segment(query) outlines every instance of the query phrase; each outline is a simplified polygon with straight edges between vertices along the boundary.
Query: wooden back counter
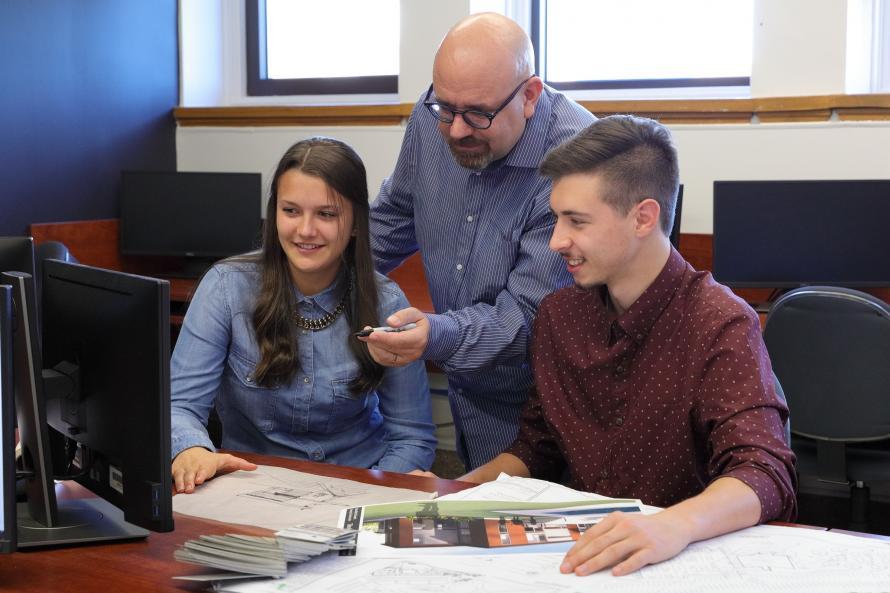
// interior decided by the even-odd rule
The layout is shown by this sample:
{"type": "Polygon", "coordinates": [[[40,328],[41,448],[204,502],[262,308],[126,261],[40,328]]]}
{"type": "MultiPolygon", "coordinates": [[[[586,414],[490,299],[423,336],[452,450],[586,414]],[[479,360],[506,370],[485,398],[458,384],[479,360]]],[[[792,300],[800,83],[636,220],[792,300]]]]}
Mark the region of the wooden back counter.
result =
{"type": "MultiPolygon", "coordinates": [[[[118,238],[119,232],[118,219],[32,224],[30,230],[36,244],[52,240],[64,243],[80,263],[138,274],[165,278],[170,281],[173,322],[181,321],[181,312],[188,301],[195,286],[195,279],[165,277],[164,270],[170,268],[171,258],[125,256],[120,255],[118,238]]],[[[434,312],[421,260],[419,254],[415,254],[389,275],[400,285],[412,306],[426,312],[434,312]]],[[[680,240],[680,252],[693,267],[699,270],[712,270],[712,235],[682,233],[680,240]]],[[[751,289],[735,289],[736,293],[750,303],[762,303],[769,300],[774,290],[770,288],[755,288],[751,289]]],[[[890,289],[878,289],[864,290],[890,303],[890,289]]]]}

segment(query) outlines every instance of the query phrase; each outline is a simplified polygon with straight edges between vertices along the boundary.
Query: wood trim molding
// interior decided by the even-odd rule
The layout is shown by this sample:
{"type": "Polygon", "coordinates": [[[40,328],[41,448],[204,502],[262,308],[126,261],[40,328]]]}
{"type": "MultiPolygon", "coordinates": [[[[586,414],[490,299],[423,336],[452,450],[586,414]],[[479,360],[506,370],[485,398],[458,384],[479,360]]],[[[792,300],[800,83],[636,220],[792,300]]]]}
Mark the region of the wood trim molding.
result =
{"type": "MultiPolygon", "coordinates": [[[[834,115],[842,121],[890,120],[890,94],[864,94],[860,95],[836,95],[740,99],[580,101],[580,104],[598,116],[618,114],[632,114],[654,118],[664,123],[712,124],[729,123],[827,121],[834,115]]],[[[370,126],[399,125],[409,116],[413,105],[403,104],[344,106],[257,106],[235,107],[176,107],[173,112],[178,125],[185,127],[337,126],[356,125],[370,126]]]]}
{"type": "Polygon", "coordinates": [[[172,111],[179,126],[230,127],[277,126],[331,126],[361,125],[368,126],[399,125],[410,115],[412,104],[395,104],[391,105],[330,106],[261,106],[239,107],[177,107],[172,111]]]}
{"type": "Polygon", "coordinates": [[[665,123],[750,123],[756,118],[762,122],[828,121],[835,112],[841,120],[865,119],[890,120],[890,94],[868,94],[864,95],[837,95],[743,99],[656,100],[610,101],[581,101],[582,105],[598,116],[628,113],[654,118],[665,123]]]}

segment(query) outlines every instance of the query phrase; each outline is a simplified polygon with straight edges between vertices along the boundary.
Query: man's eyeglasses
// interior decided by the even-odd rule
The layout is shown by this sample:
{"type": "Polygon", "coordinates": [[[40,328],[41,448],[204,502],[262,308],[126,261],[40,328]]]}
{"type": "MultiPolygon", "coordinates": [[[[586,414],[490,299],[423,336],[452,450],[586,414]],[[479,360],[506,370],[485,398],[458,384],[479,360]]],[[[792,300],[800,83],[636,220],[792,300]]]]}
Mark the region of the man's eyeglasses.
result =
{"type": "Polygon", "coordinates": [[[438,102],[429,100],[430,95],[432,94],[433,88],[431,84],[425,97],[423,103],[434,117],[441,122],[449,124],[452,123],[457,115],[461,115],[466,123],[470,127],[481,130],[488,129],[492,124],[493,119],[510,103],[520,90],[534,75],[532,75],[520,83],[511,93],[503,103],[492,112],[488,112],[472,109],[466,109],[460,110],[438,102]]]}

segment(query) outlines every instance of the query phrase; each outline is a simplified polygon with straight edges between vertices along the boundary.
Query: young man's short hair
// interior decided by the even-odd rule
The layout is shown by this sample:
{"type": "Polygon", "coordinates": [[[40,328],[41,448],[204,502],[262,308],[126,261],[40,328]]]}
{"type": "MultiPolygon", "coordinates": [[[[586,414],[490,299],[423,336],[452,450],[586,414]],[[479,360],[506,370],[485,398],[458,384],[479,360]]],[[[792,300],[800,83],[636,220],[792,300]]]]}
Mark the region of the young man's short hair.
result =
{"type": "Polygon", "coordinates": [[[563,177],[574,174],[601,174],[607,188],[602,200],[625,215],[638,203],[647,197],[658,201],[661,210],[660,225],[666,236],[672,227],[679,183],[679,171],[677,154],[670,132],[662,125],[651,119],[625,115],[617,115],[599,119],[572,138],[549,152],[540,166],[540,173],[556,182],[563,177]]]}

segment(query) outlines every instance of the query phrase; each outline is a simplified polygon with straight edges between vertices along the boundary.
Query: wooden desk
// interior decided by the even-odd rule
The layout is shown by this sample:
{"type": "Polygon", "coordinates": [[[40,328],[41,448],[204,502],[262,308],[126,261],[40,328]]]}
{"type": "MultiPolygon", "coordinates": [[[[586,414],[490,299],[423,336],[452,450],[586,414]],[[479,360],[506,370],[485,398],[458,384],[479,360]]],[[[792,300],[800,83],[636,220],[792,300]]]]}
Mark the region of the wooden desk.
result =
{"type": "MultiPolygon", "coordinates": [[[[264,529],[242,526],[233,526],[213,521],[177,515],[175,519],[175,530],[170,533],[151,533],[147,539],[109,545],[97,545],[19,552],[9,555],[0,555],[0,590],[21,593],[80,592],[127,593],[206,590],[203,584],[172,580],[172,576],[205,573],[208,569],[174,561],[173,553],[177,546],[202,534],[235,532],[259,534],[269,534],[264,529]]],[[[382,485],[428,491],[437,491],[442,494],[460,491],[474,485],[467,483],[344,467],[243,453],[245,458],[260,464],[281,466],[300,471],[382,485]]],[[[75,484],[57,485],[60,495],[76,497],[91,496],[89,492],[75,484]]]]}
{"type": "MultiPolygon", "coordinates": [[[[145,540],[108,545],[97,545],[19,552],[9,555],[0,555],[0,590],[21,593],[76,592],[128,593],[205,590],[204,584],[173,580],[172,576],[204,573],[211,570],[178,562],[173,559],[173,551],[186,540],[195,538],[202,534],[235,532],[267,535],[268,531],[261,528],[231,525],[176,514],[175,531],[168,533],[153,533],[145,540]]],[[[257,463],[279,466],[310,473],[354,480],[373,484],[447,493],[455,492],[474,486],[469,483],[350,468],[250,454],[239,454],[257,463]]],[[[92,496],[76,484],[56,486],[60,495],[73,497],[92,496]]],[[[856,534],[886,540],[890,537],[856,534]]],[[[788,523],[780,523],[787,526],[796,526],[788,523]]]]}

